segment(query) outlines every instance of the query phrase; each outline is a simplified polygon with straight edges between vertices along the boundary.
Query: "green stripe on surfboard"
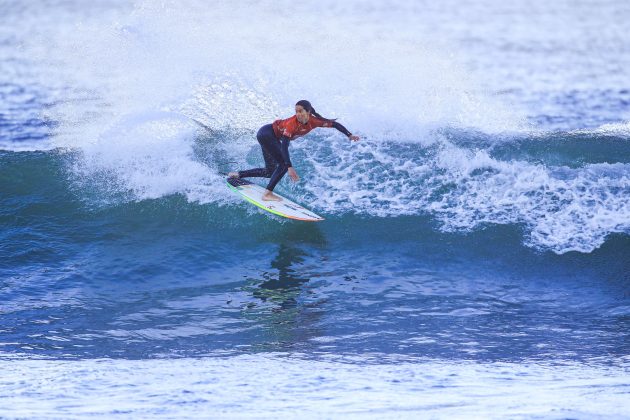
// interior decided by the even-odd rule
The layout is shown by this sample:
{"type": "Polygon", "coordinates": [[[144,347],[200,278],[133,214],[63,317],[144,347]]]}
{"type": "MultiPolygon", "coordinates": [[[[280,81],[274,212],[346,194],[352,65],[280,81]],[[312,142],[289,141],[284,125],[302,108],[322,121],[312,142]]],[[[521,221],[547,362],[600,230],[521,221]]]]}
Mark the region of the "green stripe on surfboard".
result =
{"type": "MultiPolygon", "coordinates": [[[[260,192],[263,188],[258,185],[242,179],[227,179],[226,182],[229,188],[238,194],[247,201],[253,204],[261,209],[276,215],[279,216],[295,220],[306,221],[321,221],[325,219],[300,205],[291,201],[283,197],[281,201],[277,202],[278,207],[279,206],[285,207],[286,211],[282,212],[268,207],[263,203],[254,198],[250,197],[245,194],[250,194],[257,195],[256,192],[260,192]],[[248,190],[251,185],[252,190],[248,190]],[[303,215],[306,217],[299,217],[303,215]]],[[[271,202],[266,205],[274,206],[276,202],[271,202]]]]}

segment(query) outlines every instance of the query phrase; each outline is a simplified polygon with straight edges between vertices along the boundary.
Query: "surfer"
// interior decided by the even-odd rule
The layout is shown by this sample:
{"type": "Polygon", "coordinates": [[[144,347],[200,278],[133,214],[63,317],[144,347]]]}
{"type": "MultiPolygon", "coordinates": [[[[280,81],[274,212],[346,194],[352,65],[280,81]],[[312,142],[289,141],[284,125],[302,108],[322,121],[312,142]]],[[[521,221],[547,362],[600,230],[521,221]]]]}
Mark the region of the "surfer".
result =
{"type": "Polygon", "coordinates": [[[344,134],[352,141],[358,141],[359,137],[351,133],[342,125],[335,120],[327,119],[318,114],[308,100],[299,100],[295,106],[295,115],[289,118],[275,121],[260,128],[257,134],[257,139],[261,147],[266,167],[233,172],[227,175],[232,178],[264,177],[271,178],[261,199],[268,201],[278,201],[282,199],[274,194],[273,190],[277,184],[287,172],[294,182],[298,181],[299,177],[291,162],[288,149],[290,141],[302,136],[318,127],[330,127],[335,128],[344,134]]]}

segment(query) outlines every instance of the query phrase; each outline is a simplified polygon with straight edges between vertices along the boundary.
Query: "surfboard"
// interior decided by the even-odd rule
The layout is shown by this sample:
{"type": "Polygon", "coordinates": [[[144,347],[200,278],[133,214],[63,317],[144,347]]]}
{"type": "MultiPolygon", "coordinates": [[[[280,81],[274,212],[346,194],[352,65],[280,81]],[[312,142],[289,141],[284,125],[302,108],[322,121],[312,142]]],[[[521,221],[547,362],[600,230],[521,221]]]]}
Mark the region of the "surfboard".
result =
{"type": "Polygon", "coordinates": [[[295,220],[314,222],[323,220],[325,219],[300,205],[274,192],[274,194],[280,197],[281,201],[263,201],[261,196],[265,193],[266,189],[258,185],[243,179],[235,178],[227,178],[227,185],[234,191],[240,194],[246,200],[262,209],[279,216],[295,220]]]}

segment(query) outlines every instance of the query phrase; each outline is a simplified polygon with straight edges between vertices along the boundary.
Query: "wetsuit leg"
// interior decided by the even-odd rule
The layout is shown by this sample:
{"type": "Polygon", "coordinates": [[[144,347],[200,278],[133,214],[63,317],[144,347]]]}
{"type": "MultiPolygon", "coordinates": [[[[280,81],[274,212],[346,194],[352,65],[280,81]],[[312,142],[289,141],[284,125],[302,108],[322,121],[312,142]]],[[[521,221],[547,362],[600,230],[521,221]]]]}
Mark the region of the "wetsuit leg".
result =
{"type": "Polygon", "coordinates": [[[288,171],[288,166],[283,163],[279,163],[275,168],[275,169],[271,175],[270,180],[266,188],[267,190],[272,191],[278,183],[288,171]]]}
{"type": "Polygon", "coordinates": [[[269,153],[268,149],[273,147],[272,140],[277,141],[270,125],[265,125],[257,132],[257,139],[261,147],[263,156],[265,163],[265,168],[257,168],[239,171],[239,177],[243,178],[252,177],[263,177],[270,178],[273,172],[278,164],[273,156],[269,153]],[[271,139],[267,128],[267,127],[271,128],[271,139]]]}
{"type": "Polygon", "coordinates": [[[267,187],[271,192],[286,173],[288,169],[284,162],[280,148],[280,144],[273,131],[272,125],[269,124],[262,127],[257,134],[257,139],[261,147],[266,167],[247,170],[239,171],[240,178],[253,177],[264,177],[271,178],[267,187]]]}

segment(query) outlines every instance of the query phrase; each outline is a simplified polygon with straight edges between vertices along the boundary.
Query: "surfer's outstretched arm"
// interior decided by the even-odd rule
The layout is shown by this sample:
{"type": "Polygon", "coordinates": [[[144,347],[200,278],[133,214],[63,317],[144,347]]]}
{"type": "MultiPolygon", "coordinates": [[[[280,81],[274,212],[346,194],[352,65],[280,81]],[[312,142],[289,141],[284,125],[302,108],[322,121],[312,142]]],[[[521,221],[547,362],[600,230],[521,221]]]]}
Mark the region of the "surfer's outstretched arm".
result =
{"type": "Polygon", "coordinates": [[[332,126],[332,127],[336,129],[347,136],[351,141],[358,141],[359,137],[355,135],[354,135],[341,124],[337,121],[333,121],[332,126]]]}

